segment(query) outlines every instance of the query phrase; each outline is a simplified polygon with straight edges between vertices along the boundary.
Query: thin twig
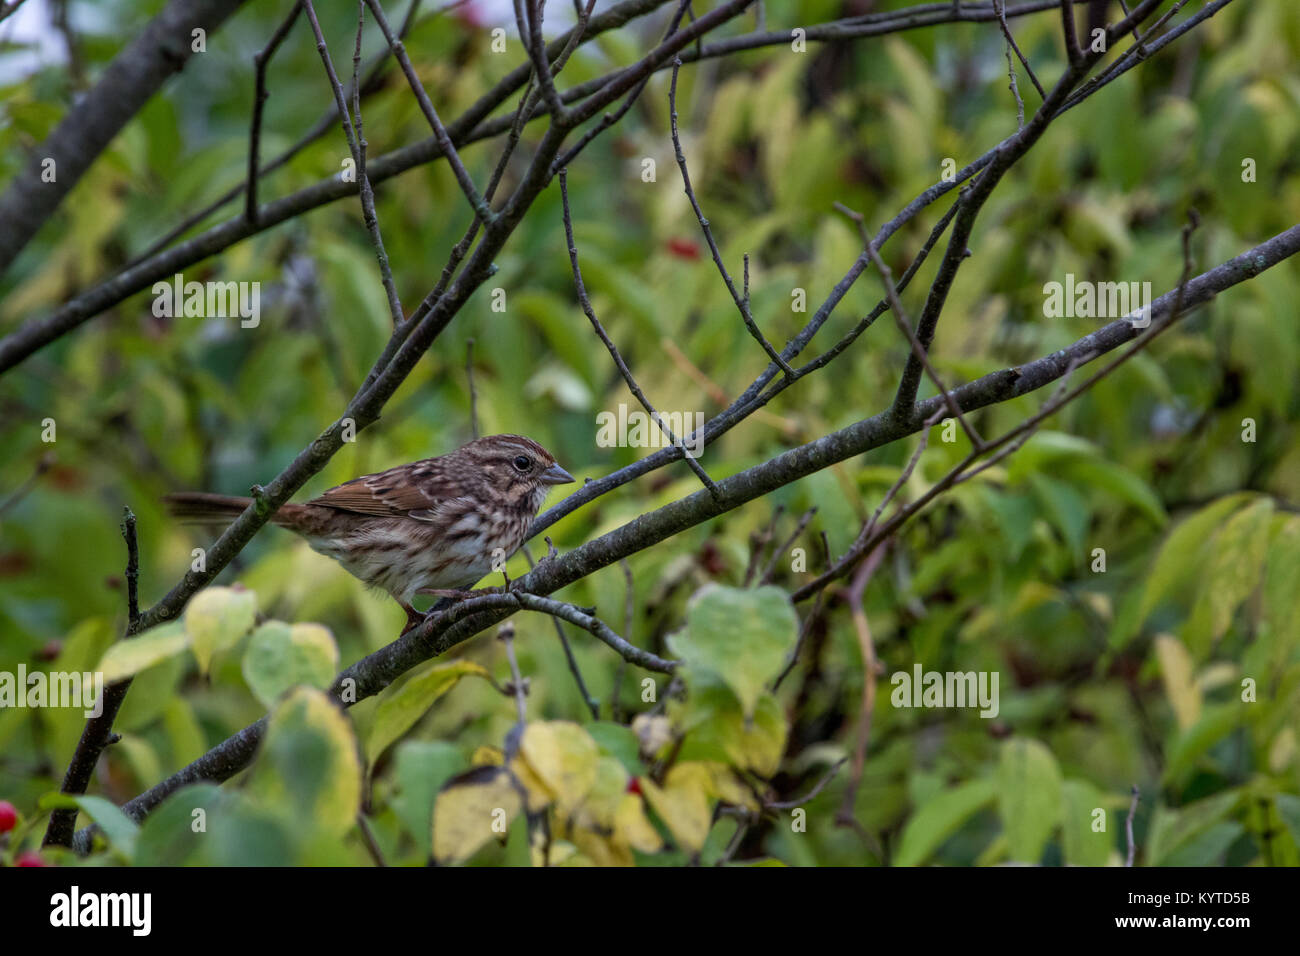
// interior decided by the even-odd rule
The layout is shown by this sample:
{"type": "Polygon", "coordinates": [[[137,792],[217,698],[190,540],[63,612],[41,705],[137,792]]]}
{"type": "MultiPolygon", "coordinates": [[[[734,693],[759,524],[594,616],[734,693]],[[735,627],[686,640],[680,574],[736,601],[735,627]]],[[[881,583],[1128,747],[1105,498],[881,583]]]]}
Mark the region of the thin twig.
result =
{"type": "Polygon", "coordinates": [[[1134,866],[1136,847],[1134,839],[1133,824],[1140,797],[1140,790],[1138,784],[1133,784],[1131,791],[1131,802],[1126,821],[1126,839],[1127,849],[1125,866],[1130,868],[1134,866]]]}
{"type": "Polygon", "coordinates": [[[27,0],[10,0],[10,2],[0,4],[0,21],[3,21],[16,12],[23,4],[27,0]]]}
{"type": "Polygon", "coordinates": [[[775,527],[785,509],[784,504],[778,504],[774,509],[769,522],[762,529],[750,535],[750,553],[742,583],[742,587],[748,588],[751,584],[758,569],[763,552],[766,546],[773,538],[775,527]]]}
{"type": "MultiPolygon", "coordinates": [[[[128,269],[158,254],[221,208],[238,198],[249,186],[246,177],[206,206],[187,217],[128,262],[128,269]]],[[[264,177],[284,166],[333,127],[337,116],[337,108],[332,105],[298,141],[257,170],[258,177],[264,177]]],[[[382,86],[382,78],[389,51],[385,50],[368,65],[365,79],[362,84],[362,95],[367,96],[382,86]]],[[[398,35],[405,37],[413,24],[422,0],[412,0],[398,35]]],[[[429,14],[430,21],[450,10],[463,5],[472,0],[454,0],[429,14]]],[[[295,2],[295,8],[300,10],[300,5],[295,2]]]]}
{"type": "Polygon", "coordinates": [[[865,609],[865,590],[883,558],[888,543],[882,540],[860,565],[854,575],[847,597],[863,661],[863,689],[851,775],[836,820],[837,825],[849,825],[865,834],[854,813],[857,794],[865,768],[866,754],[869,744],[876,693],[877,667],[874,645],[865,609]]]}
{"type": "Polygon", "coordinates": [[[51,451],[41,455],[36,464],[31,475],[17,488],[7,496],[0,506],[0,518],[22,500],[35,486],[39,480],[54,464],[56,460],[55,454],[51,451]]]}
{"type": "Polygon", "coordinates": [[[965,417],[949,389],[944,385],[929,359],[926,351],[917,338],[910,319],[901,303],[894,285],[892,272],[868,237],[864,219],[862,215],[837,202],[834,207],[857,223],[868,255],[880,274],[885,291],[886,298],[895,317],[896,323],[908,341],[913,354],[920,362],[951,412],[959,421],[975,448],[982,448],[985,442],[965,417]]]}
{"type": "Polygon", "coordinates": [[[1061,0],[1061,13],[1064,35],[1064,41],[1069,62],[1073,65],[1079,61],[1083,55],[1078,45],[1073,8],[1073,0],[1061,0]]]}
{"type": "Polygon", "coordinates": [[[517,726],[522,727],[526,722],[527,717],[526,698],[526,684],[521,673],[513,646],[513,642],[515,635],[515,627],[512,621],[506,621],[499,627],[497,637],[504,644],[512,676],[511,683],[508,688],[513,692],[516,704],[517,716],[517,726]]]}
{"type": "Polygon", "coordinates": [[[809,792],[800,797],[787,801],[765,803],[763,808],[775,810],[795,809],[816,798],[832,781],[849,758],[845,757],[835,762],[809,792]]]}
{"type": "Polygon", "coordinates": [[[574,283],[581,307],[599,338],[605,346],[628,387],[649,416],[656,424],[671,446],[680,450],[683,458],[705,487],[716,498],[718,494],[717,486],[684,444],[685,436],[680,439],[674,434],[660,414],[648,400],[620,353],[594,312],[582,278],[575,241],[568,197],[566,170],[560,170],[559,175],[564,226],[574,283]]]}
{"type": "MultiPolygon", "coordinates": [[[[301,0],[316,40],[316,45],[332,89],[344,132],[355,168],[365,224],[377,257],[394,327],[400,327],[403,322],[403,314],[379,228],[372,190],[366,170],[365,144],[349,113],[343,88],[336,71],[311,0],[301,0]]],[[[357,51],[353,69],[359,69],[360,30],[362,25],[358,22],[357,51]]],[[[358,105],[358,124],[360,118],[358,105]]]]}
{"type": "Polygon", "coordinates": [[[803,533],[817,511],[817,507],[812,507],[802,514],[793,531],[783,543],[773,549],[769,562],[758,579],[760,586],[771,583],[777,566],[781,559],[787,554],[794,543],[803,533]]]}
{"type": "Polygon", "coordinates": [[[865,537],[861,536],[853,548],[830,571],[795,591],[791,598],[797,602],[806,598],[845,573],[864,554],[887,537],[942,493],[976,476],[1022,447],[1034,431],[1046,420],[1147,347],[1156,337],[1176,323],[1182,314],[1187,289],[1192,277],[1193,261],[1190,244],[1192,235],[1199,224],[1199,215],[1195,209],[1189,209],[1189,221],[1180,232],[1184,263],[1181,279],[1174,292],[1169,314],[1159,322],[1154,322],[1133,341],[1133,345],[1073,389],[1067,389],[1068,378],[1079,363],[1097,356],[1068,355],[1060,377],[1060,384],[1056,392],[1037,413],[997,438],[986,443],[983,449],[975,449],[914,502],[896,512],[882,527],[865,537]],[[979,458],[990,451],[994,453],[988,460],[976,465],[979,458]]]}
{"type": "Polygon", "coordinates": [[[255,226],[258,221],[257,189],[258,185],[258,161],[264,104],[269,95],[266,85],[266,73],[269,63],[297,20],[303,9],[301,4],[295,2],[290,12],[278,27],[265,47],[254,55],[255,77],[255,91],[249,141],[248,171],[245,186],[246,197],[245,218],[255,226]]]}
{"type": "Polygon", "coordinates": [[[359,830],[362,836],[362,840],[369,854],[377,867],[386,868],[388,865],[364,814],[359,812],[356,819],[359,830]]]}
{"type": "MultiPolygon", "coordinates": [[[[748,301],[748,281],[744,297],[739,293],[722,260],[721,254],[711,229],[709,221],[705,216],[692,186],[678,130],[676,98],[678,77],[682,61],[678,57],[673,63],[669,93],[670,125],[676,160],[681,173],[685,192],[694,211],[715,264],[738,310],[747,329],[768,355],[769,359],[780,367],[785,374],[792,375],[793,370],[765,337],[753,318],[748,301]]],[[[746,277],[748,273],[748,262],[746,257],[746,277]]]]}
{"type": "MultiPolygon", "coordinates": [[[[630,564],[626,559],[621,559],[620,564],[624,574],[625,585],[624,633],[629,641],[632,641],[634,616],[634,600],[635,596],[633,575],[630,564]]],[[[624,658],[618,663],[610,694],[611,717],[616,723],[621,723],[624,717],[619,702],[623,680],[626,672],[628,661],[624,658]]]]}
{"type": "MultiPolygon", "coordinates": [[[[1016,43],[1008,25],[1005,4],[1005,0],[994,0],[995,7],[1001,28],[1008,45],[1016,54],[1040,96],[1040,100],[1046,100],[1046,93],[1026,58],[1016,43]]],[[[1020,106],[1023,110],[1023,102],[1020,106]]],[[[1012,80],[1014,84],[1014,75],[1012,80]]]]}
{"type": "Polygon", "coordinates": [[[1017,111],[1017,130],[1023,129],[1025,113],[1024,104],[1019,91],[1018,82],[1011,56],[1014,42],[1002,12],[1002,0],[992,0],[999,11],[1003,32],[1007,42],[1004,47],[1009,83],[1009,89],[1016,103],[1017,111]]]}
{"type": "Polygon", "coordinates": [[[365,224],[375,247],[377,258],[394,328],[402,325],[405,314],[399,298],[389,261],[378,224],[373,190],[367,171],[367,152],[368,144],[364,136],[360,102],[361,94],[360,87],[361,53],[365,8],[363,0],[358,0],[358,19],[353,61],[354,65],[352,80],[353,119],[357,145],[356,170],[365,224]]]}
{"type": "MultiPolygon", "coordinates": [[[[797,663],[808,636],[823,610],[825,601],[826,589],[821,589],[817,593],[812,609],[805,617],[800,629],[795,646],[788,657],[785,667],[772,683],[772,692],[776,692],[784,680],[793,670],[797,663]]],[[[826,532],[822,530],[819,536],[822,545],[823,565],[828,571],[833,567],[829,542],[826,532]]]]}
{"type": "Polygon", "coordinates": [[[477,191],[430,99],[417,75],[400,38],[394,34],[384,14],[379,0],[365,0],[400,66],[454,174],[471,207],[484,222],[492,222],[494,217],[484,198],[477,191]]]}
{"type": "MultiPolygon", "coordinates": [[[[573,677],[584,702],[591,712],[594,720],[599,720],[599,703],[588,689],[573,651],[568,637],[559,618],[553,616],[551,619],[565,656],[567,665],[573,677]]],[[[529,549],[525,546],[523,551],[531,569],[535,565],[529,549]]]]}

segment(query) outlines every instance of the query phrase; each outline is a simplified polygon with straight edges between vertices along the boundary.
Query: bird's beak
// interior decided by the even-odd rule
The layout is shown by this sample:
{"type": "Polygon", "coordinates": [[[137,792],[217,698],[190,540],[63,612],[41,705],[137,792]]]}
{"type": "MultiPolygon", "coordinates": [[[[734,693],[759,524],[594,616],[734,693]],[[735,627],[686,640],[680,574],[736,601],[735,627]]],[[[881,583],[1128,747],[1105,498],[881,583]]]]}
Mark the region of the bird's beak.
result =
{"type": "Polygon", "coordinates": [[[558,464],[554,464],[540,474],[539,478],[541,483],[545,485],[558,485],[562,484],[573,483],[576,479],[558,464]]]}

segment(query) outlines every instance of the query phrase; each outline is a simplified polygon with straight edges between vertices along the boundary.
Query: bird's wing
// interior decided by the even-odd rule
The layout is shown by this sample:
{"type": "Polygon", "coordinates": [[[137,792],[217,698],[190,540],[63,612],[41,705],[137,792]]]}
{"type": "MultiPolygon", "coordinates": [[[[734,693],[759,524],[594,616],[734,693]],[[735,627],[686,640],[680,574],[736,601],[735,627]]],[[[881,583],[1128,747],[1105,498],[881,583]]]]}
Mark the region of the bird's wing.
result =
{"type": "Polygon", "coordinates": [[[357,478],[330,489],[308,503],[342,511],[385,517],[408,516],[427,520],[451,500],[460,496],[460,489],[447,480],[445,475],[439,476],[436,459],[411,465],[399,466],[386,471],[357,478]]]}

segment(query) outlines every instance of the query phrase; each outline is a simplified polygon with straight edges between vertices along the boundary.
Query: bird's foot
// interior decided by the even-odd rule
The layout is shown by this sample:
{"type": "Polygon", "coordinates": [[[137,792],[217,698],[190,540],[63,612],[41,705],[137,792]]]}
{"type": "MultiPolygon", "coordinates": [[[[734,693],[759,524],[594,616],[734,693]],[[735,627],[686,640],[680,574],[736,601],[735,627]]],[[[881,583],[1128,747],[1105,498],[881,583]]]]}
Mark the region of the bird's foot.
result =
{"type": "Polygon", "coordinates": [[[410,606],[402,605],[407,617],[407,621],[400,634],[399,637],[420,626],[426,619],[429,613],[419,611],[410,606]]]}

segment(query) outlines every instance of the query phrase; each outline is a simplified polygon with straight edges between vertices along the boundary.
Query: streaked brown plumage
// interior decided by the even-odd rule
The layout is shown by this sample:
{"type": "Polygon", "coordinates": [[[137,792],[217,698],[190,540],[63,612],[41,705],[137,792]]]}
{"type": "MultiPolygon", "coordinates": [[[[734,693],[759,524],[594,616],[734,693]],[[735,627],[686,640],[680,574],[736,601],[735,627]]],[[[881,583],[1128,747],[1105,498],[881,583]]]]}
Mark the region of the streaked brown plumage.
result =
{"type": "MultiPolygon", "coordinates": [[[[408,625],[421,617],[410,604],[420,591],[468,588],[520,548],[550,486],[574,480],[540,444],[523,436],[505,434],[479,438],[450,453],[353,479],[304,504],[286,503],[270,520],[304,537],[314,550],[333,558],[357,578],[392,595],[408,614],[408,625]]],[[[175,515],[203,520],[231,519],[248,507],[251,498],[193,492],[168,495],[165,500],[175,515]]]]}

